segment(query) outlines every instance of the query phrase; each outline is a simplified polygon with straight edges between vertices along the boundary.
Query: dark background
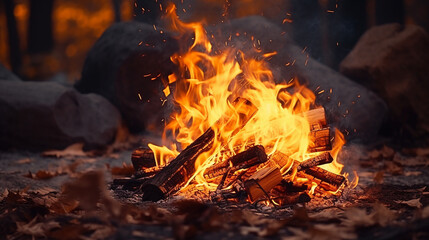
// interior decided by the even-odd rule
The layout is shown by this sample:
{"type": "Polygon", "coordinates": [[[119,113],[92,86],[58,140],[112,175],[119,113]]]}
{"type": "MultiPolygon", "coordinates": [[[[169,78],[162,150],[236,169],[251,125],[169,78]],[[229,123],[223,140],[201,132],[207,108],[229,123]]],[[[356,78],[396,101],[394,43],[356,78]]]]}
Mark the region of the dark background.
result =
{"type": "MultiPolygon", "coordinates": [[[[134,19],[155,24],[161,15],[161,8],[167,6],[167,1],[159,0],[43,0],[5,0],[0,2],[0,61],[24,80],[44,80],[57,78],[74,83],[80,77],[81,69],[87,52],[103,31],[116,21],[125,21],[134,19]]],[[[203,19],[210,25],[229,19],[250,15],[262,15],[281,26],[289,34],[316,59],[336,70],[340,62],[351,50],[361,35],[371,26],[394,22],[405,24],[417,24],[429,30],[429,2],[425,0],[235,0],[180,0],[175,1],[182,18],[191,21],[199,21],[203,19]]]]}

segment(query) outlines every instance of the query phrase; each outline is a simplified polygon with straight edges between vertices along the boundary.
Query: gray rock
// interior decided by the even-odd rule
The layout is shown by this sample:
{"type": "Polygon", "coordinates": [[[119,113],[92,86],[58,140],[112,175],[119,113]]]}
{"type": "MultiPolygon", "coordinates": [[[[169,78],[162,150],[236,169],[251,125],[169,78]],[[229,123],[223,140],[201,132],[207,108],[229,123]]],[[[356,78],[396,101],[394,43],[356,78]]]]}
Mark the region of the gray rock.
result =
{"type": "Polygon", "coordinates": [[[217,49],[225,49],[225,41],[229,47],[234,47],[241,50],[247,55],[258,58],[264,53],[277,51],[277,54],[268,61],[273,71],[275,82],[289,81],[292,77],[298,77],[299,82],[304,84],[316,93],[316,103],[326,108],[328,122],[346,133],[346,137],[349,141],[350,139],[366,141],[373,139],[377,134],[387,110],[386,106],[382,99],[372,92],[337,72],[309,57],[307,53],[293,43],[287,35],[276,25],[266,20],[262,17],[253,16],[234,20],[229,23],[217,26],[211,28],[210,32],[216,35],[215,39],[218,42],[217,49]],[[317,94],[323,90],[323,93],[317,94]],[[227,40],[231,37],[231,41],[227,40]],[[251,41],[252,36],[254,40],[251,41]]]}
{"type": "Polygon", "coordinates": [[[3,65],[0,62],[0,80],[18,81],[20,81],[20,79],[14,74],[3,65]]]}
{"type": "Polygon", "coordinates": [[[164,95],[162,91],[165,85],[165,81],[172,72],[175,66],[170,60],[170,56],[178,49],[176,41],[169,33],[155,26],[136,22],[121,22],[113,25],[106,30],[90,51],[84,65],[81,79],[75,86],[80,92],[100,94],[112,102],[120,111],[126,123],[132,131],[139,131],[145,129],[162,129],[164,113],[163,103],[164,95]]]}
{"type": "Polygon", "coordinates": [[[423,128],[429,129],[429,100],[427,92],[429,88],[429,70],[428,66],[429,60],[429,35],[423,28],[413,25],[388,24],[380,26],[373,27],[364,34],[350,53],[342,62],[340,66],[340,71],[345,75],[369,87],[378,93],[387,103],[392,112],[392,117],[397,120],[412,127],[419,125],[427,125],[423,128]]]}
{"type": "Polygon", "coordinates": [[[94,94],[89,94],[83,95],[71,88],[66,88],[56,83],[46,82],[0,81],[0,148],[17,148],[32,149],[63,148],[73,143],[82,142],[89,148],[102,146],[110,143],[113,141],[121,121],[120,114],[114,106],[101,96],[94,94]]]}

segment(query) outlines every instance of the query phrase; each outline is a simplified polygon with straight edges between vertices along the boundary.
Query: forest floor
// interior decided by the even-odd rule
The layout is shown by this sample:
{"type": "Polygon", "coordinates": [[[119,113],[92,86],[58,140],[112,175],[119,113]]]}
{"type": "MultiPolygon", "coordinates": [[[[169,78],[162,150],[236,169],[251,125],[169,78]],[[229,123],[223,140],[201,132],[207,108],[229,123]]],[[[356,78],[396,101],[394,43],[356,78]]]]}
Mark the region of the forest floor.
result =
{"type": "Polygon", "coordinates": [[[351,159],[348,167],[358,172],[359,183],[355,189],[345,189],[340,196],[328,196],[312,199],[309,203],[275,208],[244,203],[210,202],[176,196],[155,203],[141,202],[141,196],[125,191],[111,191],[109,185],[114,178],[132,174],[133,170],[130,159],[133,146],[115,151],[111,150],[102,153],[84,152],[80,143],[61,151],[34,152],[16,151],[0,151],[0,239],[206,239],[330,239],[429,239],[429,149],[404,149],[397,151],[383,145],[373,149],[355,145],[345,147],[343,156],[351,159]]]}

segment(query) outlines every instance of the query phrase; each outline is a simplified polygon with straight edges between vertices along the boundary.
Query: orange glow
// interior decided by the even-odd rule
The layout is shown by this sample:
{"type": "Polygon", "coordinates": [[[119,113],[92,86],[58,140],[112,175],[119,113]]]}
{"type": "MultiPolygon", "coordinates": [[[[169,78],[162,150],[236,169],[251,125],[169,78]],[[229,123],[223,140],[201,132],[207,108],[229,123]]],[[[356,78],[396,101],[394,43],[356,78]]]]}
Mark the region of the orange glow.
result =
{"type": "MultiPolygon", "coordinates": [[[[153,144],[148,145],[154,152],[158,165],[166,164],[179,154],[178,149],[184,149],[207,130],[211,128],[222,137],[217,139],[210,150],[200,155],[196,163],[196,172],[187,185],[194,179],[197,186],[210,191],[216,190],[217,185],[207,182],[203,177],[204,170],[219,161],[218,152],[226,149],[233,153],[239,153],[248,143],[263,145],[268,156],[280,151],[291,159],[285,166],[280,166],[283,174],[288,172],[292,166],[292,160],[302,161],[320,154],[308,152],[309,146],[314,146],[313,140],[310,136],[310,125],[303,113],[315,106],[315,94],[304,86],[300,85],[296,79],[284,83],[276,84],[272,73],[265,59],[275,56],[276,52],[265,53],[262,60],[255,59],[246,57],[245,53],[233,49],[225,50],[220,54],[212,53],[212,46],[201,23],[184,23],[177,18],[175,5],[170,5],[166,10],[171,29],[181,34],[182,38],[191,36],[193,41],[188,49],[172,56],[171,60],[179,66],[180,72],[169,76],[169,83],[174,85],[173,97],[178,109],[171,117],[164,130],[163,139],[165,146],[161,147],[153,144]],[[248,123],[242,128],[239,122],[231,119],[236,119],[235,115],[244,113],[237,112],[231,103],[238,98],[244,98],[250,101],[258,109],[248,123]],[[226,117],[229,123],[219,128],[219,121],[226,117]],[[173,137],[175,142],[171,143],[173,137]]],[[[333,163],[323,165],[323,168],[340,175],[343,165],[335,160],[345,142],[344,137],[340,132],[336,131],[335,141],[331,153],[334,159],[333,163]]],[[[313,182],[312,193],[317,185],[313,182]]]]}

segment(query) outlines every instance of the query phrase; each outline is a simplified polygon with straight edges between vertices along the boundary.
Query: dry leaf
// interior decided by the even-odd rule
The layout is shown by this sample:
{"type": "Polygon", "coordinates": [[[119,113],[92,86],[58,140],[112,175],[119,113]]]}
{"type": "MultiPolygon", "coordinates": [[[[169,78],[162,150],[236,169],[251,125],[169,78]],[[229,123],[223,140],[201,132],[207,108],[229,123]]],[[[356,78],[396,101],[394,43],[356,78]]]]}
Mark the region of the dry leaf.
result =
{"type": "Polygon", "coordinates": [[[84,174],[78,179],[72,182],[67,183],[63,185],[63,193],[62,198],[78,201],[81,208],[85,210],[97,210],[100,202],[104,208],[105,212],[112,217],[125,217],[122,211],[124,210],[119,202],[112,198],[107,190],[104,177],[103,172],[99,171],[98,172],[92,171],[84,174]]]}
{"type": "Polygon", "coordinates": [[[392,223],[396,218],[396,212],[389,209],[385,206],[379,203],[376,203],[374,206],[373,217],[374,221],[380,225],[380,226],[384,227],[392,223]]]}
{"type": "Polygon", "coordinates": [[[426,206],[422,211],[422,218],[428,218],[429,216],[429,206],[426,206]]]}
{"type": "Polygon", "coordinates": [[[343,222],[347,226],[351,226],[364,227],[371,226],[375,224],[375,222],[373,218],[373,214],[368,214],[366,210],[364,209],[355,208],[351,208],[351,209],[346,210],[344,214],[346,218],[343,222]]]}
{"type": "Polygon", "coordinates": [[[381,148],[381,153],[384,159],[390,159],[394,157],[395,151],[391,148],[385,145],[384,145],[382,149],[381,148]]]}
{"type": "Polygon", "coordinates": [[[31,162],[33,161],[29,158],[22,158],[24,159],[17,160],[16,163],[19,164],[26,164],[31,162]]]}
{"type": "Polygon", "coordinates": [[[429,165],[429,158],[425,156],[408,157],[400,155],[400,154],[396,153],[392,161],[399,163],[403,166],[415,167],[416,166],[425,166],[429,165]]]}
{"type": "Polygon", "coordinates": [[[422,172],[418,171],[405,171],[404,174],[404,176],[418,176],[422,174],[422,172]]]}
{"type": "Polygon", "coordinates": [[[423,206],[421,202],[420,203],[420,198],[416,199],[414,199],[406,201],[394,201],[397,203],[401,204],[405,204],[411,207],[421,208],[423,206]]]}
{"type": "Polygon", "coordinates": [[[335,219],[339,218],[341,214],[343,211],[337,208],[327,208],[329,209],[325,209],[317,213],[309,213],[309,216],[313,219],[323,219],[321,220],[335,219]]]}
{"type": "Polygon", "coordinates": [[[371,213],[369,213],[364,209],[355,208],[349,209],[344,213],[346,218],[343,222],[345,226],[362,227],[367,227],[375,225],[386,226],[394,221],[396,217],[395,212],[387,208],[383,205],[377,203],[374,206],[371,213]]]}
{"type": "Polygon", "coordinates": [[[384,165],[386,172],[391,173],[393,175],[402,175],[403,173],[403,168],[399,163],[391,161],[384,161],[384,165]]]}
{"type": "Polygon", "coordinates": [[[128,177],[133,175],[135,171],[133,166],[130,164],[123,163],[122,167],[112,167],[111,170],[112,175],[128,176],[128,177]]]}
{"type": "Polygon", "coordinates": [[[41,155],[45,157],[57,157],[57,158],[69,156],[88,156],[88,153],[85,153],[83,150],[84,143],[76,143],[69,146],[63,150],[51,150],[43,152],[41,155]]]}
{"type": "Polygon", "coordinates": [[[59,228],[61,227],[59,223],[54,221],[46,222],[35,222],[37,221],[37,217],[28,223],[23,223],[17,222],[17,229],[16,231],[20,233],[33,236],[42,237],[46,236],[46,233],[51,230],[55,228],[59,228]]]}
{"type": "Polygon", "coordinates": [[[384,179],[384,171],[378,171],[375,175],[373,180],[375,180],[373,181],[379,184],[383,183],[384,179]]]}

